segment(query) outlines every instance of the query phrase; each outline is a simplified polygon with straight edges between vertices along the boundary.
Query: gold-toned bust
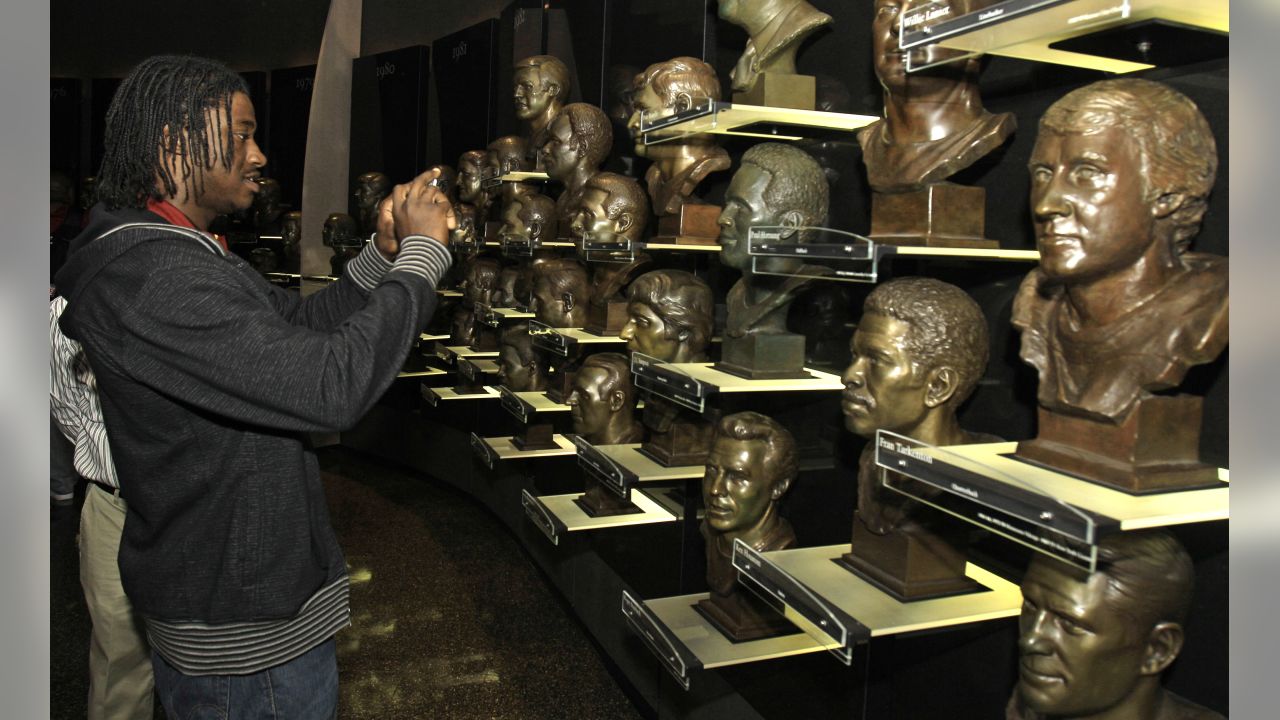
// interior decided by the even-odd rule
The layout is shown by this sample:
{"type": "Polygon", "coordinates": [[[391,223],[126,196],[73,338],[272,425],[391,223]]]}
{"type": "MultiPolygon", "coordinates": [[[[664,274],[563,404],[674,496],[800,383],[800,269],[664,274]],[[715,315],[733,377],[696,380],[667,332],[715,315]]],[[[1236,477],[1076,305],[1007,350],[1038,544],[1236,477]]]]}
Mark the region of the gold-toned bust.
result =
{"type": "Polygon", "coordinates": [[[513,392],[542,391],[547,388],[547,370],[545,360],[533,345],[528,323],[520,323],[507,327],[500,335],[498,347],[499,380],[501,384],[513,392]]]}
{"type": "Polygon", "coordinates": [[[643,427],[635,416],[636,397],[628,358],[621,353],[606,352],[591,354],[579,365],[574,377],[573,388],[564,402],[572,408],[574,432],[595,446],[639,442],[643,434],[643,427]]]}
{"type": "MultiPolygon", "coordinates": [[[[485,168],[488,175],[494,178],[506,176],[512,173],[530,171],[533,165],[526,156],[529,150],[525,137],[514,135],[500,137],[491,142],[487,148],[485,168]]],[[[495,194],[504,203],[510,202],[517,196],[534,192],[534,187],[526,183],[505,181],[499,186],[499,192],[495,194]]]]}
{"type": "Polygon", "coordinates": [[[590,288],[586,269],[575,260],[567,258],[555,258],[533,263],[533,285],[530,311],[534,312],[537,320],[553,328],[581,328],[585,324],[590,288]]]}
{"type": "Polygon", "coordinates": [[[798,258],[762,258],[761,263],[770,270],[787,276],[753,273],[747,231],[756,226],[782,227],[782,242],[807,242],[811,233],[800,228],[825,226],[830,192],[822,168],[813,158],[798,148],[777,143],[761,143],[746,151],[726,193],[725,206],[718,220],[720,227],[721,262],[742,272],[742,277],[728,292],[724,349],[719,369],[753,378],[794,377],[803,375],[804,337],[786,331],[786,320],[791,300],[812,281],[802,276],[827,272],[821,267],[807,266],[798,258]]]}
{"type": "Polygon", "coordinates": [[[686,203],[703,204],[693,193],[697,185],[710,173],[729,169],[731,163],[727,152],[716,143],[715,135],[700,134],[652,145],[645,145],[641,132],[642,115],[658,116],[682,112],[705,100],[720,100],[720,81],[709,64],[693,57],[678,57],[664,62],[651,65],[635,77],[631,98],[632,112],[627,126],[635,142],[635,155],[650,158],[653,162],[645,177],[655,213],[661,217],[679,214],[686,203]]]}
{"type": "Polygon", "coordinates": [[[329,247],[344,247],[359,243],[359,237],[355,219],[345,213],[331,213],[326,218],[322,227],[322,245],[329,247]]]}
{"type": "MultiPolygon", "coordinates": [[[[832,21],[831,16],[819,11],[805,0],[719,0],[719,17],[746,30],[751,37],[730,75],[733,90],[739,93],[747,93],[753,90],[762,75],[796,76],[795,55],[803,40],[832,21]]],[[[812,110],[812,96],[808,103],[812,110]]]]}
{"type": "Polygon", "coordinates": [[[1189,555],[1173,535],[1164,530],[1133,530],[1106,536],[1098,544],[1098,569],[1091,574],[1035,552],[1021,586],[1023,605],[1019,621],[1019,681],[1007,707],[1006,720],[1082,720],[1090,718],[1161,720],[1224,720],[1223,715],[1186,700],[1162,688],[1159,678],[1182,651],[1185,623],[1193,593],[1194,569],[1189,555]]]}
{"type": "Polygon", "coordinates": [[[599,171],[599,167],[607,158],[612,146],[612,128],[608,118],[600,108],[584,103],[572,103],[565,106],[552,122],[539,151],[543,166],[550,177],[563,183],[565,188],[557,200],[560,229],[566,232],[570,229],[587,181],[599,171]]]}
{"type": "Polygon", "coordinates": [[[570,94],[570,76],[567,66],[558,58],[548,55],[538,55],[521,59],[514,64],[513,97],[516,117],[527,126],[526,138],[530,149],[539,147],[552,121],[563,107],[570,94]]]}
{"type": "Polygon", "coordinates": [[[260,233],[268,233],[278,229],[277,225],[283,212],[282,201],[282,189],[278,181],[272,178],[260,177],[255,180],[259,187],[259,191],[255,193],[251,210],[251,218],[254,228],[260,233]]]}
{"type": "Polygon", "coordinates": [[[758,552],[786,549],[795,544],[795,535],[789,523],[778,514],[777,505],[799,473],[798,453],[791,433],[776,421],[757,412],[747,411],[725,416],[717,425],[710,452],[706,458],[702,489],[705,517],[700,529],[706,542],[707,576],[711,598],[699,602],[697,608],[734,642],[797,631],[796,627],[749,591],[738,587],[737,571],[732,564],[732,547],[737,538],[758,552]]]}
{"type": "Polygon", "coordinates": [[[1031,207],[1041,264],[1026,277],[1015,299],[1012,321],[1022,332],[1021,357],[1039,371],[1040,426],[1037,439],[1019,445],[1018,455],[1132,491],[1214,483],[1217,471],[1199,463],[1197,454],[1202,398],[1188,395],[1153,394],[1178,387],[1190,367],[1214,360],[1227,346],[1229,324],[1228,259],[1187,250],[1206,209],[1217,168],[1215,142],[1207,122],[1193,102],[1172,88],[1152,81],[1128,78],[1095,83],[1067,94],[1045,112],[1029,164],[1031,175],[1031,207]]]}
{"type": "Polygon", "coordinates": [[[494,293],[498,288],[500,265],[496,259],[485,257],[474,257],[468,265],[461,288],[463,295],[462,301],[454,312],[452,320],[451,342],[457,345],[472,345],[476,340],[474,308],[476,304],[490,304],[494,293]]]}
{"type": "Polygon", "coordinates": [[[283,214],[281,221],[281,245],[286,258],[297,258],[300,253],[301,229],[301,211],[291,211],[283,214]]]}

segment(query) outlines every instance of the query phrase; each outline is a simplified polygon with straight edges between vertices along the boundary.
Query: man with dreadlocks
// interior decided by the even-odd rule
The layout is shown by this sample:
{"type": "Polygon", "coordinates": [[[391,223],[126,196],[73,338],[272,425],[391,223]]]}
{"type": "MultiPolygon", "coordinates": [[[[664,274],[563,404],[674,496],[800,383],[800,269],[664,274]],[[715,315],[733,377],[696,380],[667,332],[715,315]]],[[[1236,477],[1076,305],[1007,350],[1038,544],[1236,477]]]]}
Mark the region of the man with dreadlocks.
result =
{"type": "Polygon", "coordinates": [[[82,345],[98,384],[103,417],[127,510],[118,558],[122,586],[146,625],[158,693],[170,718],[211,712],[228,717],[336,718],[337,675],[333,635],[350,622],[344,559],[328,518],[316,457],[307,447],[306,432],[339,430],[353,425],[389,386],[435,307],[435,285],[451,264],[445,242],[454,216],[446,197],[431,184],[435,170],[396,188],[381,208],[376,240],[349,263],[342,279],[305,299],[274,287],[206,232],[213,217],[250,207],[265,158],[254,140],[255,114],[243,80],[220,63],[199,58],[163,56],[146,59],[123,81],[108,110],[97,206],[90,226],[76,240],[56,283],[68,300],[59,328],[82,345]]]}

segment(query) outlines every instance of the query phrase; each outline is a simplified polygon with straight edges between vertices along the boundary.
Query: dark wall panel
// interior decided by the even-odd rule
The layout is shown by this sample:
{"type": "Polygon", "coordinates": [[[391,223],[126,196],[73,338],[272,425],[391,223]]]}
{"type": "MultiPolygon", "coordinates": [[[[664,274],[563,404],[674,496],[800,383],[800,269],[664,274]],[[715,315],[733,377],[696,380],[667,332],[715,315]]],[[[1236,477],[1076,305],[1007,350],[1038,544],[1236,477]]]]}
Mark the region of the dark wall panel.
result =
{"type": "Polygon", "coordinates": [[[352,66],[350,177],[352,181],[362,173],[373,171],[385,172],[394,182],[405,182],[427,168],[426,139],[428,107],[427,91],[430,62],[430,47],[415,46],[355,59],[352,66]]]}

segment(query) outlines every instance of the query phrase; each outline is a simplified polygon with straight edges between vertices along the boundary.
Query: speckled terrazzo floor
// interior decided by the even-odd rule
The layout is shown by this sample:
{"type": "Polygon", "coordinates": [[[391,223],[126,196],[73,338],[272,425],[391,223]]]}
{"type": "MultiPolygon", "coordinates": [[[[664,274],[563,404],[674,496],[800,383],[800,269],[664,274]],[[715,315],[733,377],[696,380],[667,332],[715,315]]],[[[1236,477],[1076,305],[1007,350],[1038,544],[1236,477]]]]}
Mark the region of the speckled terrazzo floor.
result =
{"type": "MultiPolygon", "coordinates": [[[[320,451],[332,519],[351,568],[353,625],[339,634],[340,718],[443,718],[463,720],[497,718],[636,718],[640,716],[614,682],[585,633],[500,523],[467,497],[443,485],[337,448],[320,451]]],[[[86,710],[88,622],[79,589],[74,542],[75,521],[63,518],[51,526],[51,718],[83,718],[86,710]]]]}

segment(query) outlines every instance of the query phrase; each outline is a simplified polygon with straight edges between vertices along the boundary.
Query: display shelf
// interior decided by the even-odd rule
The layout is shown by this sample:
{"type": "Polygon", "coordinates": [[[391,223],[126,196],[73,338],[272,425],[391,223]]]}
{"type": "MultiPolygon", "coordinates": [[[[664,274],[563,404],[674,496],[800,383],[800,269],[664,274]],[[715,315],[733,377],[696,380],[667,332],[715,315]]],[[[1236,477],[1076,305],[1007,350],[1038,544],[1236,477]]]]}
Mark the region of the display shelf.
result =
{"type": "Polygon", "coordinates": [[[949,1],[921,4],[902,14],[901,46],[908,50],[934,44],[962,53],[936,53],[934,61],[922,62],[915,51],[906,53],[908,73],[982,53],[1118,73],[1149,69],[1160,63],[1192,61],[1181,58],[1209,39],[1220,39],[1222,57],[1226,56],[1225,34],[1229,32],[1229,0],[1004,0],[980,10],[952,17],[949,1]],[[1183,47],[1151,47],[1150,37],[1139,32],[1108,48],[1106,55],[1072,50],[1072,40],[1112,29],[1155,21],[1179,32],[1198,31],[1200,42],[1190,35],[1165,37],[1169,44],[1183,47]]]}
{"type": "Polygon", "coordinates": [[[733,565],[739,572],[739,581],[773,604],[781,605],[785,616],[847,664],[851,664],[853,647],[872,638],[1017,616],[1023,600],[1018,586],[972,563],[966,564],[966,576],[986,589],[971,593],[931,599],[903,602],[856,575],[835,561],[852,550],[850,544],[784,550],[762,553],[755,551],[740,540],[734,540],[733,565]]]}
{"type": "Polygon", "coordinates": [[[448,298],[460,298],[464,295],[462,291],[447,289],[439,289],[436,291],[438,296],[448,298]]]}
{"type": "Polygon", "coordinates": [[[1017,442],[1007,442],[941,447],[932,447],[906,437],[881,430],[876,438],[876,462],[880,467],[894,472],[884,474],[884,485],[1007,538],[1091,571],[1096,568],[1097,542],[1116,532],[1229,519],[1229,472],[1219,468],[1220,487],[1133,495],[1014,458],[1017,442]]]}
{"type": "Polygon", "coordinates": [[[641,444],[593,445],[578,435],[570,435],[570,439],[577,448],[579,464],[588,474],[606,488],[625,499],[630,497],[632,489],[639,483],[669,482],[700,478],[705,474],[705,467],[701,465],[679,466],[663,466],[640,452],[641,444]]]}
{"type": "Polygon", "coordinates": [[[427,404],[433,407],[438,407],[441,402],[474,401],[491,400],[499,398],[499,393],[495,388],[488,386],[483,386],[478,393],[471,394],[467,393],[458,393],[456,389],[451,387],[434,387],[422,386],[421,391],[422,397],[427,404]]]}
{"type": "Polygon", "coordinates": [[[474,455],[491,470],[500,461],[570,456],[576,452],[573,444],[565,435],[555,434],[552,438],[557,447],[532,450],[524,450],[514,445],[514,437],[509,436],[499,437],[482,437],[473,431],[470,436],[470,445],[474,455]]]}
{"type": "Polygon", "coordinates": [[[458,374],[473,384],[491,378],[496,379],[499,373],[499,367],[497,362],[491,359],[483,358],[460,358],[458,362],[458,374]]]}
{"type": "Polygon", "coordinates": [[[844,387],[838,375],[808,368],[803,369],[810,376],[805,378],[752,380],[714,369],[714,363],[663,363],[642,353],[632,352],[631,367],[637,386],[700,413],[704,411],[708,397],[720,393],[794,392],[839,391],[844,387]]]}
{"type": "Polygon", "coordinates": [[[506,182],[550,181],[550,176],[544,172],[522,172],[508,173],[498,177],[497,180],[506,182]]]}
{"type": "Polygon", "coordinates": [[[579,350],[581,345],[591,345],[626,344],[618,335],[597,335],[580,328],[554,328],[535,320],[529,320],[529,331],[536,347],[563,357],[568,357],[579,350]]]}
{"type": "Polygon", "coordinates": [[[709,592],[640,601],[624,589],[622,595],[622,612],[628,624],[640,637],[682,687],[689,690],[691,671],[724,667],[835,649],[834,642],[823,643],[802,632],[771,638],[742,642],[731,641],[694,608],[697,603],[710,597],[709,592]]]}
{"type": "Polygon", "coordinates": [[[589,262],[630,263],[643,253],[650,251],[716,253],[721,252],[721,247],[718,243],[704,244],[660,243],[628,240],[624,242],[609,243],[584,241],[580,244],[582,256],[589,262]]]}
{"type": "Polygon", "coordinates": [[[442,369],[436,368],[426,368],[421,370],[407,371],[403,371],[397,374],[397,379],[410,378],[422,378],[446,376],[448,372],[442,369]]]}
{"type": "Polygon", "coordinates": [[[437,342],[449,340],[449,334],[432,334],[423,332],[419,336],[419,340],[425,342],[437,342]]]}
{"type": "Polygon", "coordinates": [[[491,327],[499,327],[506,323],[522,321],[532,319],[535,315],[529,311],[508,307],[494,307],[478,304],[475,309],[475,316],[477,320],[491,327]]]}
{"type": "Polygon", "coordinates": [[[535,241],[528,239],[516,239],[504,238],[499,242],[503,256],[525,258],[532,257],[535,250],[554,248],[575,248],[575,243],[568,241],[535,241]]]}
{"type": "Polygon", "coordinates": [[[434,350],[434,355],[441,360],[449,364],[454,364],[459,358],[474,359],[492,359],[498,357],[498,351],[482,351],[474,350],[467,346],[450,346],[438,341],[434,350]]]}
{"type": "Polygon", "coordinates": [[[642,512],[610,516],[592,517],[574,501],[582,497],[583,493],[546,496],[534,496],[527,490],[522,490],[521,500],[526,515],[547,537],[553,544],[558,545],[565,533],[608,529],[648,524],[674,522],[679,518],[657,502],[640,491],[633,494],[632,501],[642,512]]]}
{"type": "Polygon", "coordinates": [[[882,261],[897,256],[925,258],[1018,262],[1039,262],[1039,253],[1035,250],[952,248],[890,245],[876,242],[870,238],[834,229],[817,227],[785,228],[774,226],[755,226],[748,229],[748,245],[754,274],[866,283],[876,283],[879,279],[879,266],[882,261]],[[761,258],[802,259],[807,264],[798,272],[777,272],[759,263],[761,258]],[[781,242],[784,231],[789,234],[801,231],[816,236],[816,241],[801,243],[781,242]]]}
{"type": "Polygon", "coordinates": [[[673,114],[641,117],[641,131],[645,145],[667,142],[698,134],[719,134],[780,140],[800,140],[833,131],[851,131],[880,120],[875,116],[737,104],[724,101],[703,100],[688,110],[673,114]]]}
{"type": "Polygon", "coordinates": [[[547,397],[545,391],[514,392],[503,386],[498,387],[501,405],[518,420],[523,424],[529,424],[531,417],[537,413],[567,412],[571,410],[568,405],[556,402],[547,397]]]}

